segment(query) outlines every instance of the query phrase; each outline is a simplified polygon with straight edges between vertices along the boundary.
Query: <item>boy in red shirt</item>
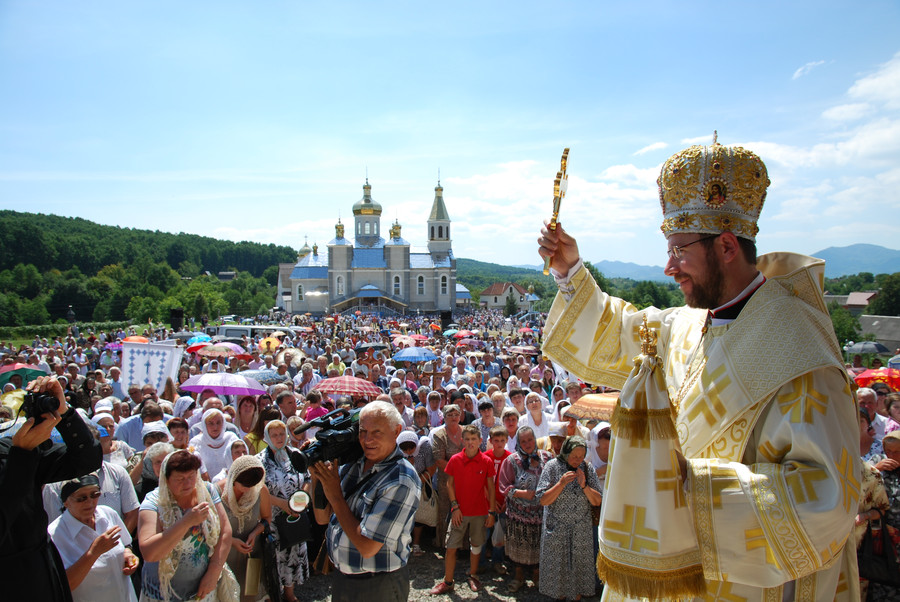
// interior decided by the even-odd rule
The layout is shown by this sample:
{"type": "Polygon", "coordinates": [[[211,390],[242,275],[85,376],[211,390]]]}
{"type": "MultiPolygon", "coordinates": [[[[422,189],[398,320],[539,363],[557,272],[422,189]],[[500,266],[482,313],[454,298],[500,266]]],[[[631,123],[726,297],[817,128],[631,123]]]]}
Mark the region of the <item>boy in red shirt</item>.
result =
{"type": "Polygon", "coordinates": [[[466,425],[462,430],[464,449],[450,458],[445,469],[448,479],[448,493],[451,504],[451,521],[447,534],[445,561],[445,577],[430,592],[434,595],[450,593],[454,587],[453,577],[456,563],[456,552],[463,542],[467,531],[471,550],[470,561],[470,573],[467,579],[468,586],[474,592],[481,590],[481,584],[476,575],[480,553],[486,539],[486,529],[494,525],[497,516],[495,498],[494,460],[480,451],[481,435],[479,427],[475,425],[466,425]]]}

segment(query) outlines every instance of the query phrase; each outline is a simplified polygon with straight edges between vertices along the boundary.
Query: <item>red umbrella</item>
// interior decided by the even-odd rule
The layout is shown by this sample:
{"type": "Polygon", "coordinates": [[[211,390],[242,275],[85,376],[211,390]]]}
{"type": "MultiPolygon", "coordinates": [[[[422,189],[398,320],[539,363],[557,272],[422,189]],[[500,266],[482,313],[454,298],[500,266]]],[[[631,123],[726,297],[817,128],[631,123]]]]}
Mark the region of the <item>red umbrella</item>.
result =
{"type": "Polygon", "coordinates": [[[331,393],[344,394],[354,396],[376,396],[382,394],[382,390],[371,382],[351,376],[339,376],[320,381],[313,389],[327,393],[331,393]]]}
{"type": "Polygon", "coordinates": [[[441,326],[437,324],[431,324],[429,325],[432,330],[434,330],[438,331],[442,330],[441,326]]]}
{"type": "Polygon", "coordinates": [[[129,336],[124,339],[123,338],[123,342],[142,343],[149,343],[149,339],[143,336],[133,335],[134,336],[129,336]]]}
{"type": "Polygon", "coordinates": [[[22,378],[22,387],[39,377],[47,375],[44,371],[33,365],[22,363],[15,363],[3,366],[0,370],[0,386],[5,385],[13,374],[19,374],[22,378]]]}
{"type": "Polygon", "coordinates": [[[520,333],[532,333],[533,331],[531,328],[527,327],[521,327],[523,328],[519,328],[518,331],[520,333]]]}
{"type": "Polygon", "coordinates": [[[900,389],[900,370],[893,368],[882,367],[882,368],[866,370],[855,377],[856,384],[861,387],[869,387],[872,383],[880,382],[888,385],[892,390],[896,390],[900,389]]]}
{"type": "Polygon", "coordinates": [[[421,341],[427,341],[428,337],[424,335],[420,334],[413,334],[409,336],[411,339],[421,341]]]}
{"type": "Polygon", "coordinates": [[[187,347],[186,346],[186,351],[190,353],[194,353],[205,347],[209,346],[213,343],[207,342],[199,342],[201,343],[196,343],[187,347]]]}
{"type": "Polygon", "coordinates": [[[475,333],[469,330],[459,330],[455,335],[454,333],[454,338],[463,338],[470,337],[474,336],[475,333]]]}

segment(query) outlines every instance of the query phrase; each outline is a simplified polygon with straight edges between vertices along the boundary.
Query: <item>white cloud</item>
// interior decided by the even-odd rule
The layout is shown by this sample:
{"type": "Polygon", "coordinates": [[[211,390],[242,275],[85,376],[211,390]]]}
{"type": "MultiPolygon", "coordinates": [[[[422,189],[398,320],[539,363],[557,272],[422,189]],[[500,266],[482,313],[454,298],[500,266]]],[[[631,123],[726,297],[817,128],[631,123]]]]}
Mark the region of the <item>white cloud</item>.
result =
{"type": "Polygon", "coordinates": [[[900,51],[892,59],[881,65],[877,71],[856,81],[848,91],[848,95],[853,98],[860,99],[870,102],[882,102],[887,109],[900,109],[900,51]]]}
{"type": "Polygon", "coordinates": [[[684,138],[680,140],[681,144],[693,145],[698,144],[711,144],[713,136],[711,133],[706,135],[699,136],[688,138],[684,138]]]}
{"type": "Polygon", "coordinates": [[[635,156],[644,154],[649,152],[663,149],[667,147],[667,143],[663,142],[655,142],[640,149],[634,153],[635,156]]]}
{"type": "Polygon", "coordinates": [[[795,80],[809,73],[812,69],[825,63],[824,60],[809,62],[797,69],[793,74],[792,79],[795,80]]]}
{"type": "Polygon", "coordinates": [[[836,106],[826,110],[821,115],[826,119],[837,121],[851,121],[859,119],[863,117],[870,112],[871,106],[867,103],[851,103],[836,106]]]}

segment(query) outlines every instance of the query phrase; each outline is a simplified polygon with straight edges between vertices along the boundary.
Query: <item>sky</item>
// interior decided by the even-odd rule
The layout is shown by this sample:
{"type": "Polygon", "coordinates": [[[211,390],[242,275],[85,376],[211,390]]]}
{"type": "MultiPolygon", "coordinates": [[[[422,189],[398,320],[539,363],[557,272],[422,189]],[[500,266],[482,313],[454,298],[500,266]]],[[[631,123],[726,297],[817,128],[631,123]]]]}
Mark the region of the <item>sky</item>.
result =
{"type": "Polygon", "coordinates": [[[559,219],[576,238],[584,258],[663,265],[666,248],[655,181],[665,158],[692,144],[709,144],[716,129],[720,144],[745,146],[764,159],[772,184],[759,222],[758,250],[812,253],[830,246],[869,243],[900,249],[900,37],[900,5],[896,2],[581,2],[383,2],[217,1],[91,2],[4,0],[0,14],[0,208],[80,217],[104,224],[287,245],[328,244],[339,217],[346,225],[368,175],[374,199],[383,206],[382,230],[398,219],[405,239],[422,246],[439,173],[450,218],[455,256],[510,265],[538,264],[536,238],[552,210],[552,184],[563,148],[570,147],[568,192],[559,219]]]}

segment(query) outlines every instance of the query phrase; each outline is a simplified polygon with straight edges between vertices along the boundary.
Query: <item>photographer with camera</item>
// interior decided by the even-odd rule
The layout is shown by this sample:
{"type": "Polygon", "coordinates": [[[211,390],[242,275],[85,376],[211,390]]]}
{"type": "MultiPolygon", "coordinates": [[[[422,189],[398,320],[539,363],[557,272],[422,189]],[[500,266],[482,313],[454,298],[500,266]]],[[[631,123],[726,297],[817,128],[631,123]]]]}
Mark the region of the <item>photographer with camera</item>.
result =
{"type": "Polygon", "coordinates": [[[0,438],[0,581],[3,585],[3,598],[11,600],[71,601],[72,597],[62,560],[48,536],[48,520],[42,504],[41,488],[44,484],[77,478],[100,468],[103,451],[73,407],[67,405],[62,387],[55,377],[43,376],[28,384],[26,397],[22,407],[27,419],[12,438],[0,438]],[[48,438],[55,427],[65,443],[53,444],[48,438]]]}
{"type": "Polygon", "coordinates": [[[373,601],[407,601],[410,585],[409,574],[406,566],[410,553],[411,536],[414,518],[420,499],[420,480],[413,467],[405,461],[396,441],[403,428],[402,418],[392,404],[382,401],[374,401],[364,406],[359,413],[358,440],[364,456],[339,468],[336,461],[317,461],[310,468],[313,487],[320,483],[328,504],[323,508],[314,503],[315,518],[321,524],[328,524],[326,538],[329,555],[337,570],[333,575],[332,598],[334,602],[353,601],[363,598],[373,601]]]}

